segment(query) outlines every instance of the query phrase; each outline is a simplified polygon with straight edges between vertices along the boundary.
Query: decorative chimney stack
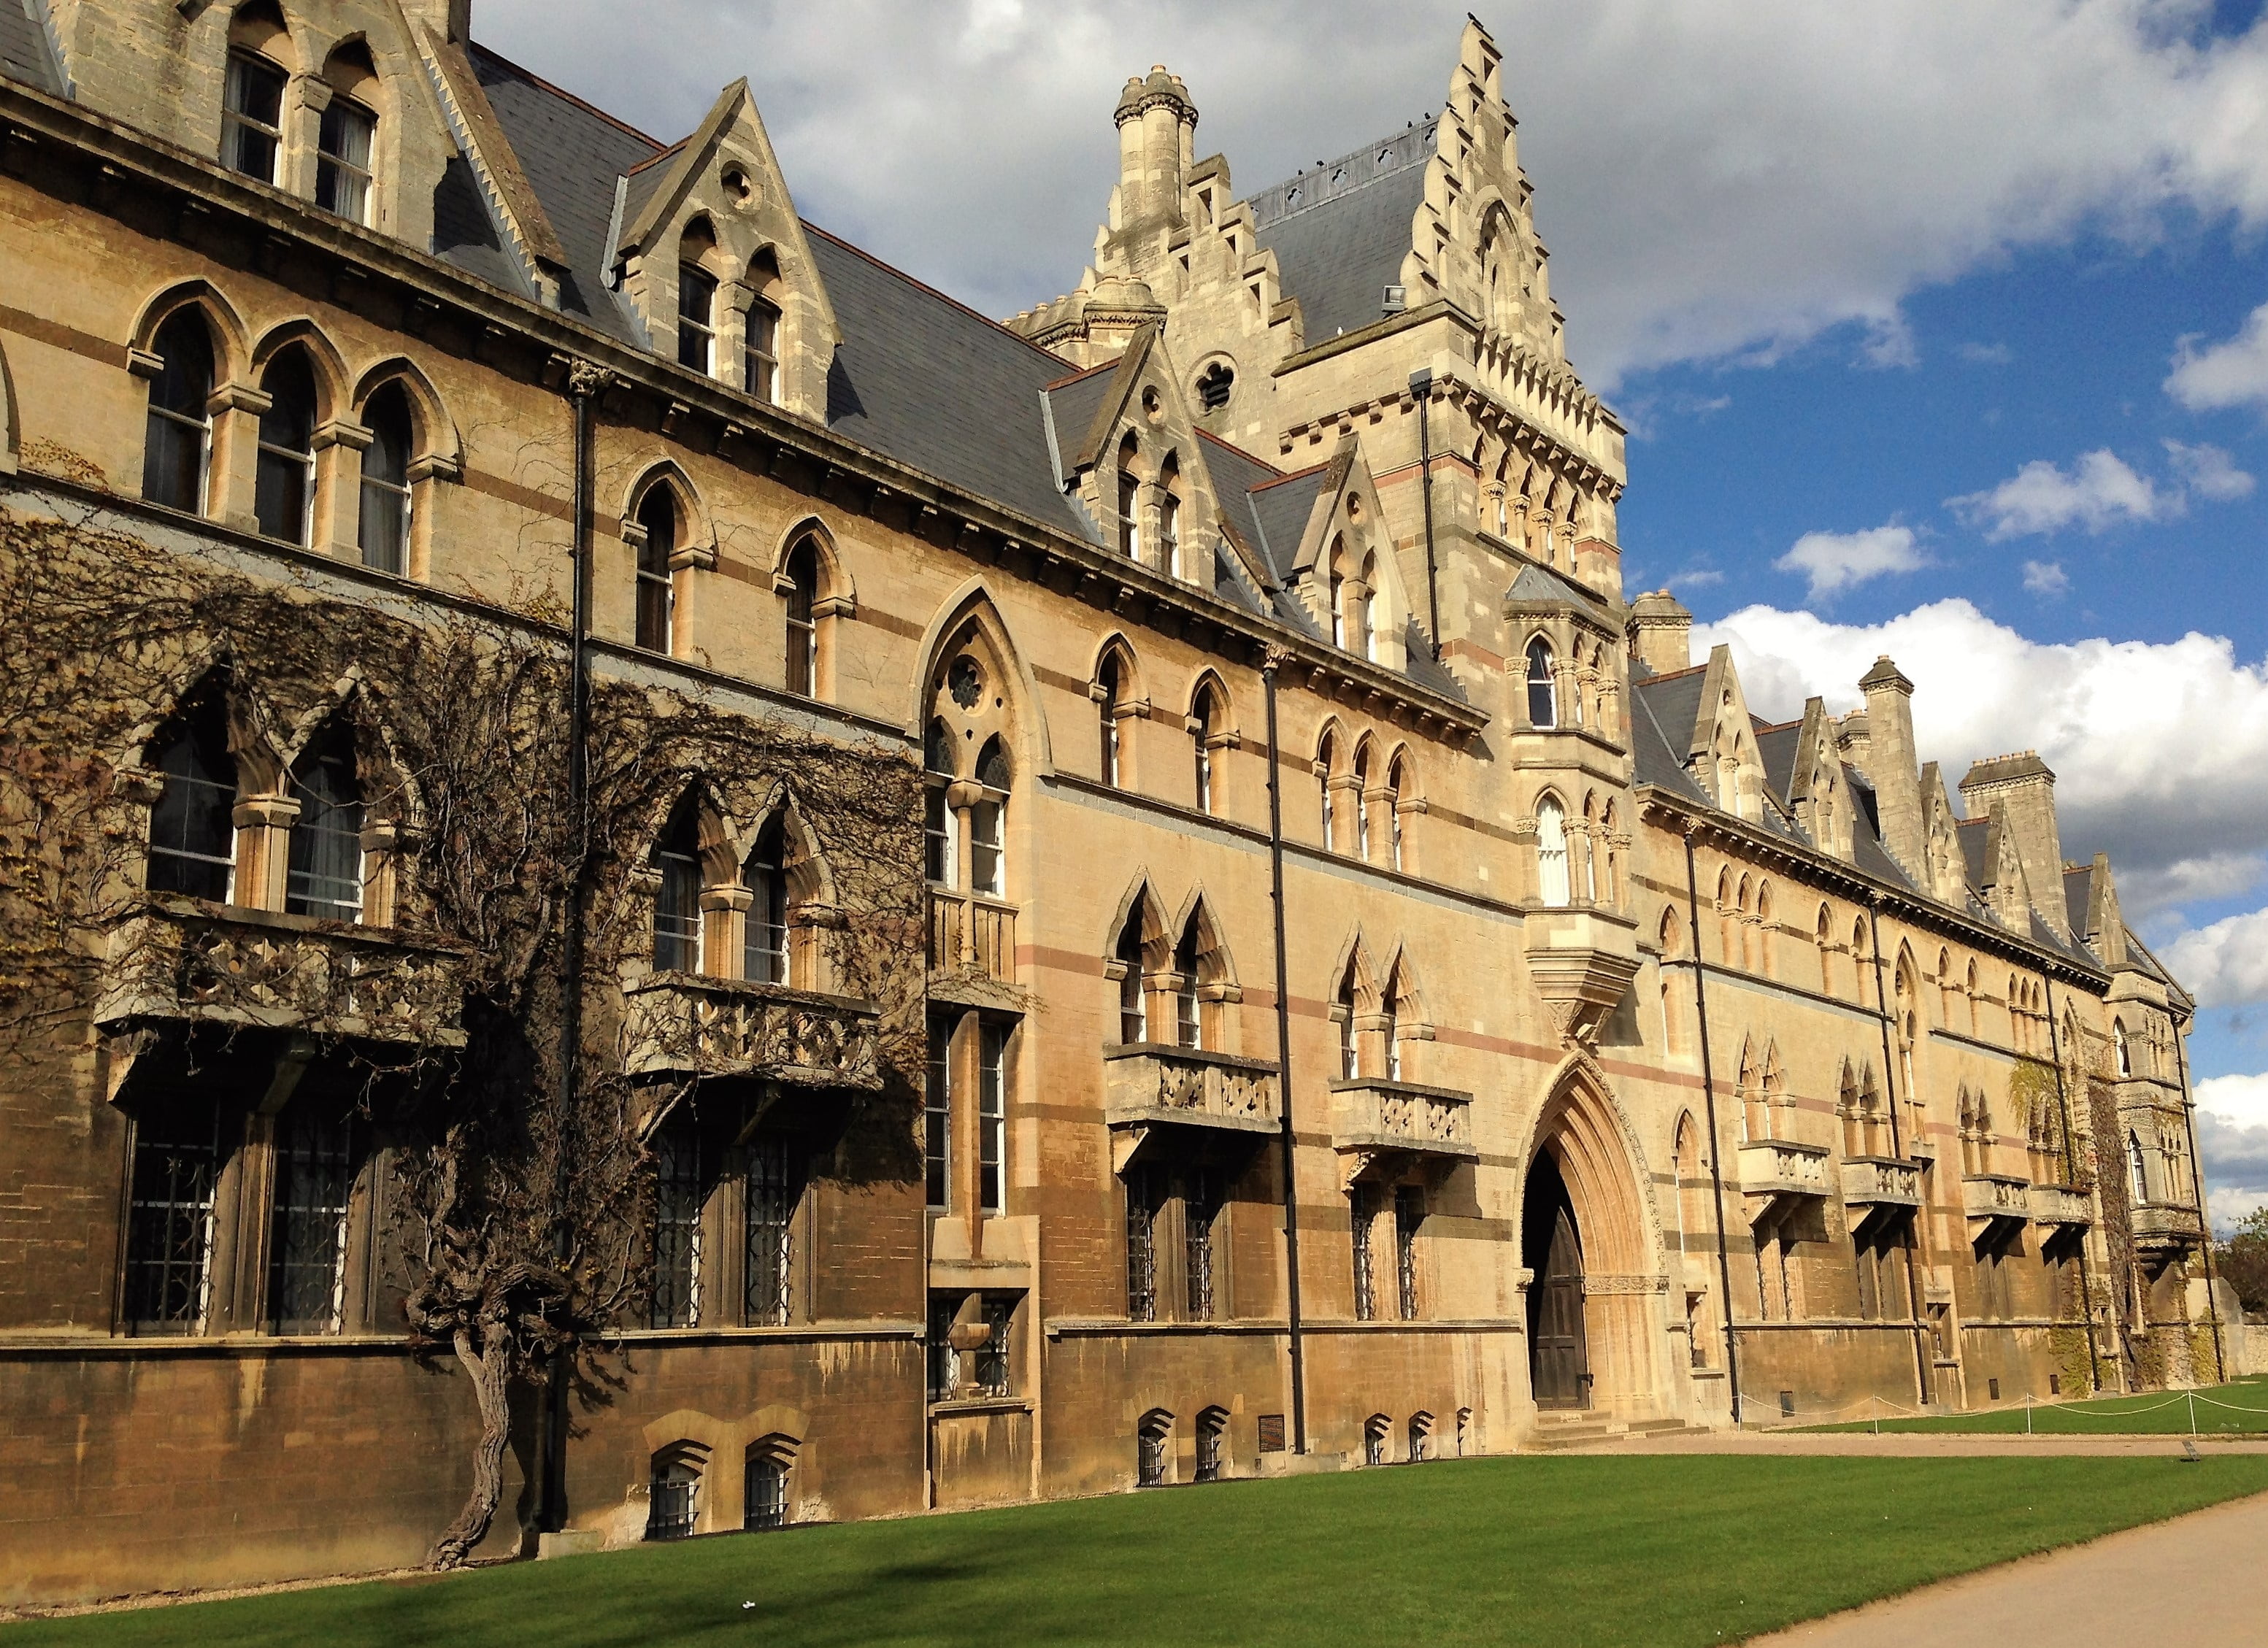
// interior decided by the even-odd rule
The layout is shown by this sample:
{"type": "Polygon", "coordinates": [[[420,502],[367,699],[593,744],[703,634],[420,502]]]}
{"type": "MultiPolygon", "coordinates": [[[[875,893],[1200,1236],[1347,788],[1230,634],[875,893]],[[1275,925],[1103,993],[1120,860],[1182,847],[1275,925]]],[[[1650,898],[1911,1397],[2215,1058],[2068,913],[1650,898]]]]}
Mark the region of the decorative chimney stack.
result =
{"type": "Polygon", "coordinates": [[[2068,916],[2062,895],[2064,865],[2054,795],[2055,776],[2036,752],[2029,750],[1977,762],[1961,783],[1960,789],[1967,815],[1972,819],[1999,814],[2002,831],[2011,833],[2038,916],[2060,935],[2070,937],[2068,916]]]}
{"type": "Polygon", "coordinates": [[[1918,887],[1927,887],[1926,833],[1911,708],[1913,684],[1885,654],[1858,683],[1866,699],[1867,747],[1864,767],[1874,790],[1881,832],[1887,850],[1918,887]]]}
{"type": "Polygon", "coordinates": [[[1684,670],[1691,666],[1690,646],[1692,614],[1665,589],[1642,594],[1632,606],[1625,630],[1632,658],[1653,675],[1666,675],[1684,670]]]}
{"type": "Polygon", "coordinates": [[[1129,79],[1114,113],[1120,136],[1122,167],[1115,227],[1124,236],[1161,227],[1177,227],[1183,220],[1183,181],[1191,163],[1193,134],[1199,114],[1182,81],[1158,64],[1145,77],[1129,79]]]}

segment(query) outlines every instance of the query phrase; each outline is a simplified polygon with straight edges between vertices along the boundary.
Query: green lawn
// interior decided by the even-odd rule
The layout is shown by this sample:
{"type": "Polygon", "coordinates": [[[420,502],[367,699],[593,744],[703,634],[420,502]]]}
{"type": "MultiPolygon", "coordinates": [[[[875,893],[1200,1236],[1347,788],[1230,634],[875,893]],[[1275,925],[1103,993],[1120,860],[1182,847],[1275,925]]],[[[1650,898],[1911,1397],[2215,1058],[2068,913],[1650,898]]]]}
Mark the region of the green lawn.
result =
{"type": "Polygon", "coordinates": [[[383,1582],[0,1628],[0,1648],[47,1644],[321,1644],[321,1648],[727,1643],[753,1644],[1707,1644],[1723,1643],[1980,1566],[2268,1489],[2268,1456],[2219,1455],[2193,1465],[2173,1459],[1990,1458],[1520,1457],[1160,1491],[1001,1511],[718,1538],[410,1583],[383,1582]]]}
{"type": "Polygon", "coordinates": [[[2268,1433],[2268,1376],[2253,1376],[2192,1394],[2175,1392],[2033,1405],[2029,1415],[2021,1402],[1987,1410],[1921,1418],[1882,1418],[1800,1428],[1810,1431],[1906,1432],[2023,1433],[2065,1435],[2190,1434],[2193,1427],[2198,1436],[2268,1433]]]}

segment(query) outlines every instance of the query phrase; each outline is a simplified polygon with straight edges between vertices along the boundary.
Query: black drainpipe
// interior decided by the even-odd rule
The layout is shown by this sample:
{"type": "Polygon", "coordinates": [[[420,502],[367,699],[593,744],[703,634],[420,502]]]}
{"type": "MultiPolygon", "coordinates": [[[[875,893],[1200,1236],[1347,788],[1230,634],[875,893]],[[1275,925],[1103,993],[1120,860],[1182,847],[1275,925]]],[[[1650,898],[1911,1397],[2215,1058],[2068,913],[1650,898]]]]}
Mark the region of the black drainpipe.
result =
{"type": "MultiPolygon", "coordinates": [[[[1877,990],[1878,1018],[1885,1061],[1885,1089],[1889,1096],[1892,1156],[1904,1159],[1896,1063],[1892,1044],[1891,1013],[1886,991],[1877,912],[1880,895],[1870,895],[1867,906],[1869,941],[1877,990]]],[[[1914,1337],[1918,1394],[1923,1406],[1931,1405],[1933,1387],[1926,1346],[1927,1336],[1922,1319],[1917,1268],[1921,1251],[1921,1225],[1926,1212],[1926,1207],[1915,1210],[1906,1265],[1911,1321],[1914,1337]]]]}
{"type": "Polygon", "coordinates": [[[1409,389],[1417,401],[1420,417],[1421,452],[1421,494],[1423,505],[1428,607],[1428,626],[1434,657],[1439,661],[1442,645],[1439,622],[1434,525],[1431,490],[1429,407],[1432,375],[1430,369],[1422,368],[1410,374],[1409,389]]]}
{"type": "Polygon", "coordinates": [[[1708,1130],[1708,1155],[1712,1181],[1731,1418],[1736,1426],[1742,1422],[1742,1399],[1738,1369],[1725,1215],[1725,1196],[1705,999],[1705,967],[1701,953],[1701,931],[1697,909],[1697,879],[1690,820],[1684,828],[1684,848],[1688,872],[1689,930],[1693,953],[1699,1046],[1705,1087],[1705,1108],[1708,1130]]]}
{"type": "Polygon", "coordinates": [[[2221,1344],[2222,1335],[2214,1293],[2210,1216],[2201,1181],[2201,1165],[2198,1151],[2193,1106],[2186,1068],[2185,1046],[2177,1026],[2174,1038],[2191,1166],[2193,1194],[2198,1210],[2203,1237],[2202,1250],[2207,1284],[2208,1320],[2213,1328],[2217,1384],[2228,1382],[2221,1344]]]}
{"type": "Polygon", "coordinates": [[[1282,1188],[1285,1239],[1287,1321],[1293,1453],[1305,1454],[1307,1446],[1293,1117],[1284,864],[1277,693],[1277,673],[1286,655],[1271,645],[1263,651],[1262,671],[1265,703],[1277,1031],[1278,1034],[1282,1188]]]}
{"type": "MultiPolygon", "coordinates": [[[[567,734],[568,798],[572,832],[563,933],[562,1021],[552,1212],[555,1257],[564,1263],[570,1239],[564,1206],[569,1166],[563,1144],[566,1120],[576,1100],[578,1086],[584,958],[583,903],[590,848],[587,740],[590,691],[587,648],[592,593],[593,499],[594,488],[593,401],[608,379],[605,371],[580,361],[570,364],[566,386],[573,416],[572,606],[567,734]]],[[[566,1527],[567,1500],[565,1476],[572,1351],[563,1348],[551,1358],[541,1445],[540,1531],[558,1532],[566,1527]]]]}
{"type": "MultiPolygon", "coordinates": [[[[2063,1128],[2066,1182],[2075,1187],[2078,1181],[2076,1148],[2054,1014],[2051,976],[2043,973],[2043,991],[2059,1111],[2063,1128]]],[[[2099,1392],[2102,1387],[2096,1343],[2094,1331],[2091,1278],[2088,1260],[2086,1235],[2083,1232],[2077,1245],[2082,1285],[2080,1320],[2089,1354],[2090,1390],[2099,1392]]]]}

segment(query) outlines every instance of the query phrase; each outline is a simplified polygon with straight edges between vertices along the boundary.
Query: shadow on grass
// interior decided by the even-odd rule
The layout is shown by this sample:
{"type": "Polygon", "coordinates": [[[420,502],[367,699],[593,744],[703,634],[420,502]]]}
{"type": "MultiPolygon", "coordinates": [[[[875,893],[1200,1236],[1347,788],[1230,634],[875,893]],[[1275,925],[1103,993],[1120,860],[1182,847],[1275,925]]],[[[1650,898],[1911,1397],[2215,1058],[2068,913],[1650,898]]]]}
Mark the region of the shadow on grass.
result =
{"type": "Polygon", "coordinates": [[[1572,1648],[1720,1644],[1987,1564],[2268,1489],[2268,1457],[2228,1456],[2192,1467],[2161,1459],[2018,1458],[1928,1460],[1705,1457],[1498,1459],[1161,1492],[689,1543],[490,1571],[416,1588],[368,1585],[0,1629],[0,1644],[320,1644],[322,1648],[417,1648],[428,1643],[604,1648],[659,1641],[806,1645],[994,1644],[1504,1644],[1572,1648]]]}

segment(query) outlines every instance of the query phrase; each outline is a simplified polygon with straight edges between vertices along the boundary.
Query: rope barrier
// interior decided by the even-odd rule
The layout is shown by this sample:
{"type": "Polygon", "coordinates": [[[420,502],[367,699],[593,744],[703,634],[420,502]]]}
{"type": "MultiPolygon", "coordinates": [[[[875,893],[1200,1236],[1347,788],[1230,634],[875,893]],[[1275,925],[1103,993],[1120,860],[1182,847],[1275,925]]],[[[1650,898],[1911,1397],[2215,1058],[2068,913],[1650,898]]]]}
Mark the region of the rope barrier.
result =
{"type": "MultiPolygon", "coordinates": [[[[2040,1402],[2029,1391],[2024,1397],[2025,1433],[2035,1434],[2032,1420],[2035,1409],[2064,1416],[2110,1422],[2142,1416],[2186,1404],[2190,1409],[2191,1434],[2197,1433],[2195,1409],[2198,1403],[2225,1411],[2268,1418],[2268,1409],[2231,1403],[2192,1392],[2177,1393],[2146,1406],[2125,1405],[2142,1400],[2137,1396],[2086,1399],[2077,1402],[2040,1402]],[[2122,1404],[2113,1408],[2084,1405],[2088,1401],[2122,1404]]],[[[1970,1416],[1907,1407],[1872,1394],[1857,1402],[1806,1414],[1786,1425],[1772,1427],[1800,1429],[1842,1422],[1845,1416],[1857,1415],[1872,1421],[1877,1435],[1883,1417],[1942,1418],[1970,1416]]]]}

